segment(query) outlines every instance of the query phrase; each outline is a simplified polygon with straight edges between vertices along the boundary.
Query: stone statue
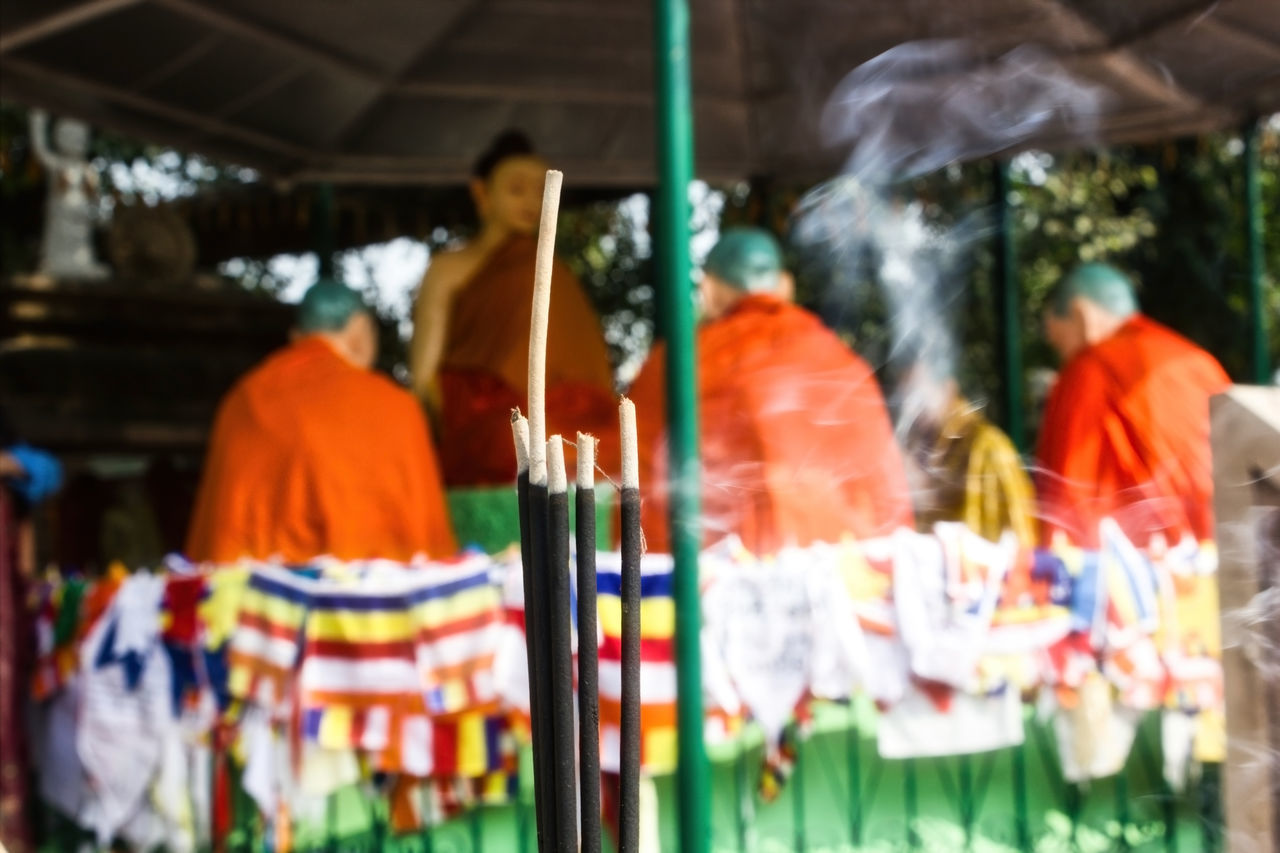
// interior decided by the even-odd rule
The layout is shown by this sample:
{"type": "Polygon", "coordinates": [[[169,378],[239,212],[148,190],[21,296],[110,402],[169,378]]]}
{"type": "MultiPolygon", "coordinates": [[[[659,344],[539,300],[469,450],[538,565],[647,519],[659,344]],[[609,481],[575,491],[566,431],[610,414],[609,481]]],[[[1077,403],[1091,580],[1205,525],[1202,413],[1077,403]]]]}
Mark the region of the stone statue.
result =
{"type": "Polygon", "coordinates": [[[92,238],[97,218],[98,174],[86,159],[89,143],[89,127],[83,123],[69,118],[62,118],[54,128],[55,151],[49,150],[47,136],[48,116],[44,111],[36,110],[31,113],[31,137],[34,151],[48,173],[49,186],[41,258],[40,272],[55,278],[76,279],[101,279],[109,276],[109,269],[95,260],[92,238]]]}

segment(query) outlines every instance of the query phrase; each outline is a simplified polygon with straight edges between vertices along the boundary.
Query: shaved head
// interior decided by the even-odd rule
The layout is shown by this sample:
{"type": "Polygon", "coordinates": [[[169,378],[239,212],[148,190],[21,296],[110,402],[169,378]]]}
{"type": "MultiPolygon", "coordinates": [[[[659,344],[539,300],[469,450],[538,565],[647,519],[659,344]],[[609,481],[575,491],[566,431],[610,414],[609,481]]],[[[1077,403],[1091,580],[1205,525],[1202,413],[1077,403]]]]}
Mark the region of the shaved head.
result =
{"type": "Polygon", "coordinates": [[[794,280],[785,268],[781,248],[775,238],[768,232],[758,228],[733,227],[725,230],[706,258],[699,287],[700,307],[703,319],[710,321],[723,316],[748,295],[767,294],[789,302],[794,294],[794,280]]]}
{"type": "Polygon", "coordinates": [[[297,329],[304,334],[320,332],[336,332],[342,330],[357,313],[368,313],[368,309],[359,293],[343,284],[330,280],[322,280],[308,289],[299,306],[297,320],[297,329]]]}
{"type": "Polygon", "coordinates": [[[296,337],[316,336],[326,339],[348,362],[365,369],[372,368],[377,356],[378,331],[374,316],[357,291],[332,280],[321,280],[307,291],[299,307],[295,331],[296,337]]]}
{"type": "Polygon", "coordinates": [[[1077,267],[1059,282],[1050,295],[1049,308],[1057,317],[1066,317],[1070,312],[1072,302],[1078,298],[1089,301],[1118,318],[1126,318],[1138,312],[1138,306],[1131,281],[1117,268],[1105,263],[1087,263],[1077,267]]]}
{"type": "Polygon", "coordinates": [[[781,248],[771,234],[759,228],[735,227],[725,230],[708,255],[704,267],[705,271],[725,283],[748,293],[766,293],[775,291],[778,287],[781,273],[784,269],[781,248]]]}
{"type": "Polygon", "coordinates": [[[1139,310],[1133,287],[1128,277],[1111,265],[1100,263],[1086,263],[1078,267],[1062,279],[1050,294],[1047,301],[1044,322],[1046,337],[1065,363],[1086,347],[1099,343],[1112,335],[1139,310]]]}

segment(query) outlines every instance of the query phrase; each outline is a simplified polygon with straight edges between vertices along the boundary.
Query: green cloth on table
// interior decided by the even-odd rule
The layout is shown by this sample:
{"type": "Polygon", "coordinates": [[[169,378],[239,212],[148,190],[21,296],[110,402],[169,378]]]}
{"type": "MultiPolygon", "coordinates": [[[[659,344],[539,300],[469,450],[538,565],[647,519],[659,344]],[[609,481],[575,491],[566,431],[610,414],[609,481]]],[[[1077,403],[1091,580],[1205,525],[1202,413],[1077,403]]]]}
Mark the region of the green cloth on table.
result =
{"type": "MultiPolygon", "coordinates": [[[[496,554],[519,542],[519,522],[517,493],[514,487],[451,490],[446,494],[455,536],[461,547],[477,547],[489,554],[496,554]]],[[[598,484],[595,491],[596,505],[597,547],[601,550],[612,550],[612,534],[614,491],[609,484],[598,484]]],[[[571,486],[570,514],[572,524],[576,523],[573,495],[571,486]]]]}
{"type": "Polygon", "coordinates": [[[66,645],[73,639],[80,623],[80,611],[86,588],[86,581],[82,578],[73,578],[64,585],[61,600],[54,627],[54,647],[60,647],[66,645]]]}

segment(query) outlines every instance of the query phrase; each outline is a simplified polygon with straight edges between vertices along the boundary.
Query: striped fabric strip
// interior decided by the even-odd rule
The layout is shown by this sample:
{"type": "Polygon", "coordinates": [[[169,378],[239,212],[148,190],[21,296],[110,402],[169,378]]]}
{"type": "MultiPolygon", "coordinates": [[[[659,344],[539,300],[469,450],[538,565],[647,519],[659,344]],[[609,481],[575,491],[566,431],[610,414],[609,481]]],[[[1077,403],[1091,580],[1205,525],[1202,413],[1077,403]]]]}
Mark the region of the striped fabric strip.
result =
{"type": "Polygon", "coordinates": [[[497,708],[497,692],[492,674],[498,634],[504,618],[498,589],[488,581],[489,563],[481,557],[454,563],[391,568],[378,566],[362,571],[349,566],[318,581],[310,600],[299,689],[305,736],[330,749],[360,749],[374,754],[379,770],[421,776],[457,773],[460,760],[474,776],[489,773],[482,715],[497,708]],[[466,721],[460,742],[457,726],[466,721]]]}
{"type": "Polygon", "coordinates": [[[500,590],[489,581],[489,560],[478,555],[445,570],[435,569],[432,576],[440,586],[452,590],[449,596],[425,596],[415,602],[413,612],[417,628],[418,667],[430,711],[438,717],[480,710],[495,711],[498,700],[498,687],[493,676],[493,666],[505,619],[500,590]]]}
{"type": "MultiPolygon", "coordinates": [[[[675,629],[672,561],[668,555],[644,555],[641,569],[641,761],[646,770],[659,774],[674,769],[676,758],[676,672],[674,654],[675,629]]],[[[600,553],[597,558],[599,623],[602,635],[599,651],[600,679],[601,766],[607,772],[618,772],[621,716],[621,554],[600,553]]]]}
{"type": "Polygon", "coordinates": [[[314,585],[311,579],[282,568],[261,565],[251,568],[248,583],[241,596],[239,613],[228,651],[228,686],[232,697],[253,702],[274,711],[282,711],[292,683],[293,674],[300,650],[300,639],[314,585]]]}

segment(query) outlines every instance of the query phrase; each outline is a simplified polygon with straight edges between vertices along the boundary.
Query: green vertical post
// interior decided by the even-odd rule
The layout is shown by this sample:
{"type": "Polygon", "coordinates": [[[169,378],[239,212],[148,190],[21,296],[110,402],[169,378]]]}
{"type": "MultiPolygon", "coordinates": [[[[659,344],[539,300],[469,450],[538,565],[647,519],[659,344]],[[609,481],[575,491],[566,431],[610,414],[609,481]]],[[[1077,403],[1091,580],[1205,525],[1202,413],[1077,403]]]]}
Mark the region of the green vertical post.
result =
{"type": "Polygon", "coordinates": [[[678,704],[678,753],[677,794],[681,853],[707,853],[710,845],[710,798],[709,769],[704,745],[700,643],[700,602],[698,590],[698,554],[700,547],[698,434],[695,385],[696,369],[691,275],[688,189],[693,177],[693,127],[690,73],[689,10],[687,0],[654,0],[654,37],[658,182],[656,220],[658,293],[666,326],[671,535],[673,548],[678,704]]]}
{"type": "Polygon", "coordinates": [[[862,823],[863,805],[862,800],[859,732],[855,700],[849,702],[850,720],[845,732],[849,782],[849,801],[850,837],[852,845],[856,848],[862,845],[862,823]]]}
{"type": "Polygon", "coordinates": [[[1021,453],[1027,450],[1021,342],[1020,302],[1018,292],[1013,224],[1010,201],[1011,183],[1008,160],[994,162],[994,188],[997,220],[995,300],[997,309],[998,365],[1003,391],[1004,427],[1015,446],[1021,453]]]}
{"type": "Polygon", "coordinates": [[[1066,787],[1066,812],[1071,824],[1070,839],[1072,849],[1079,849],[1079,830],[1084,808],[1084,790],[1079,783],[1068,783],[1066,787]]]}
{"type": "Polygon", "coordinates": [[[1264,294],[1264,213],[1261,196],[1259,138],[1262,124],[1254,119],[1244,130],[1245,209],[1251,331],[1251,360],[1253,381],[1262,385],[1269,384],[1271,378],[1268,345],[1267,315],[1264,294]]]}
{"type": "Polygon", "coordinates": [[[524,793],[520,791],[515,798],[517,849],[518,853],[528,853],[529,845],[529,831],[528,810],[524,793]]]}
{"type": "Polygon", "coordinates": [[[795,754],[791,777],[793,816],[793,853],[804,853],[807,849],[806,819],[807,815],[804,780],[805,768],[803,762],[803,737],[798,723],[793,723],[793,735],[795,739],[795,754]]]}
{"type": "Polygon", "coordinates": [[[958,767],[957,772],[962,826],[964,831],[966,851],[972,849],[974,826],[976,815],[976,794],[974,790],[972,767],[972,755],[965,754],[957,757],[958,767]]]}
{"type": "Polygon", "coordinates": [[[482,853],[484,848],[483,833],[483,824],[481,818],[481,809],[477,807],[470,808],[469,821],[469,833],[472,853],[482,853]]]}
{"type": "Polygon", "coordinates": [[[317,255],[319,264],[318,279],[334,279],[334,257],[336,245],[334,215],[334,194],[332,185],[327,183],[317,185],[312,205],[311,225],[313,248],[317,255]]]}
{"type": "Polygon", "coordinates": [[[325,820],[326,828],[326,840],[325,849],[331,853],[336,853],[339,845],[336,827],[338,808],[337,810],[336,794],[330,794],[326,799],[326,816],[325,820]]]}
{"type": "MultiPolygon", "coordinates": [[[[1164,777],[1161,767],[1156,767],[1160,786],[1163,818],[1165,824],[1164,839],[1164,846],[1167,853],[1177,853],[1178,849],[1177,828],[1177,798],[1172,788],[1164,777]]],[[[1158,761],[1160,754],[1157,750],[1156,758],[1158,761]]]]}
{"type": "Polygon", "coordinates": [[[917,777],[916,759],[906,759],[903,764],[904,794],[904,808],[906,823],[906,848],[910,850],[917,850],[921,848],[921,840],[916,823],[918,814],[917,777]]]}
{"type": "MultiPolygon", "coordinates": [[[[1029,740],[1025,745],[1013,747],[1011,753],[1015,819],[1015,830],[1019,850],[1031,850],[1031,834],[1028,808],[1026,751],[1029,747],[1029,740]]],[[[1024,725],[1027,725],[1024,714],[1024,725]]]]}
{"type": "Polygon", "coordinates": [[[1223,811],[1221,780],[1221,763],[1206,763],[1203,767],[1203,773],[1199,789],[1199,815],[1202,832],[1202,850],[1208,853],[1215,853],[1222,847],[1223,811]]]}
{"type": "Polygon", "coordinates": [[[1119,825],[1120,837],[1117,841],[1117,849],[1124,851],[1131,849],[1128,839],[1128,832],[1130,824],[1129,797],[1128,781],[1127,776],[1128,768],[1124,768],[1115,778],[1114,796],[1115,800],[1116,820],[1119,825]]]}
{"type": "Polygon", "coordinates": [[[383,845],[385,840],[384,835],[387,828],[382,812],[380,803],[375,799],[370,801],[370,836],[372,840],[372,849],[378,850],[383,849],[383,845]]]}

